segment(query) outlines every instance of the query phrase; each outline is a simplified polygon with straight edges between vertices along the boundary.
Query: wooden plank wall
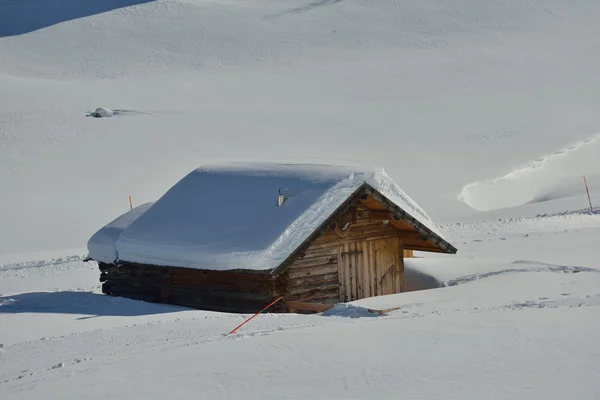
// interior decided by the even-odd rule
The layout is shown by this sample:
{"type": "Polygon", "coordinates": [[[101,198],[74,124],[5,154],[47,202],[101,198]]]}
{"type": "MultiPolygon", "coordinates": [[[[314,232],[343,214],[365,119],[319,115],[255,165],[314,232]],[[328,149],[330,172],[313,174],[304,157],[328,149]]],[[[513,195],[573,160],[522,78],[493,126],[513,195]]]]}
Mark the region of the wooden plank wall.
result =
{"type": "Polygon", "coordinates": [[[402,246],[398,238],[390,238],[388,239],[378,240],[371,242],[372,257],[375,267],[376,275],[372,276],[373,280],[377,281],[378,285],[380,291],[375,295],[384,295],[398,293],[402,292],[404,277],[404,265],[402,256],[403,252],[402,246]]]}
{"type": "MultiPolygon", "coordinates": [[[[271,301],[283,294],[282,287],[276,278],[272,278],[270,275],[227,271],[213,271],[182,268],[148,266],[137,264],[129,264],[117,266],[108,264],[99,264],[101,271],[100,279],[103,283],[103,293],[157,303],[165,303],[212,311],[252,313],[259,311],[271,301]]],[[[271,312],[284,311],[283,304],[270,310],[271,312]]]]}
{"type": "Polygon", "coordinates": [[[339,293],[337,247],[331,245],[311,248],[291,266],[284,276],[286,280],[286,285],[285,300],[307,302],[315,302],[325,304],[334,304],[339,302],[339,293]]]}
{"type": "Polygon", "coordinates": [[[372,287],[370,287],[368,277],[371,273],[369,270],[370,265],[369,258],[369,253],[370,241],[360,241],[362,242],[346,243],[338,247],[339,272],[340,284],[339,292],[341,301],[349,301],[366,297],[372,292],[372,287]]]}
{"type": "Polygon", "coordinates": [[[340,290],[340,300],[345,301],[351,301],[369,297],[398,293],[403,290],[404,280],[404,271],[401,246],[399,238],[384,238],[345,244],[340,247],[338,258],[339,262],[340,290]]]}
{"type": "MultiPolygon", "coordinates": [[[[349,229],[344,231],[339,228],[344,222],[338,223],[338,229],[329,229],[312,244],[302,257],[295,261],[286,274],[284,280],[286,288],[285,299],[290,301],[311,302],[326,304],[333,304],[351,298],[361,298],[383,293],[375,283],[367,285],[352,285],[351,280],[357,281],[357,273],[368,274],[366,270],[356,268],[364,262],[360,259],[353,263],[353,272],[340,276],[340,248],[346,251],[361,250],[366,254],[371,254],[366,248],[372,240],[391,239],[400,247],[399,230],[391,224],[385,224],[379,220],[375,221],[365,218],[358,217],[349,229]],[[349,291],[354,291],[352,296],[349,291]]],[[[397,283],[402,279],[396,279],[396,273],[393,273],[395,293],[400,292],[402,288],[397,283]]],[[[370,272],[370,276],[382,276],[370,272]]],[[[367,279],[366,274],[360,282],[367,279]]]]}

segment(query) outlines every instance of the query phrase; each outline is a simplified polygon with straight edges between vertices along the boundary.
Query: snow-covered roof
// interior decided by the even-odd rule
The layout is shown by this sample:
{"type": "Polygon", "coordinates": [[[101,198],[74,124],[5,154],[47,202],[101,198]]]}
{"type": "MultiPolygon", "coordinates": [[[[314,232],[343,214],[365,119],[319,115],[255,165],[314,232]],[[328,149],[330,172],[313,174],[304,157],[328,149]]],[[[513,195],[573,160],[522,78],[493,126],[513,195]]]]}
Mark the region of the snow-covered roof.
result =
{"type": "Polygon", "coordinates": [[[157,201],[130,211],[97,232],[89,241],[88,248],[92,259],[105,262],[116,261],[215,270],[274,270],[313,234],[338,208],[366,183],[442,239],[435,225],[423,210],[392,181],[381,167],[359,172],[347,167],[323,165],[273,164],[234,164],[203,166],[191,172],[177,183],[157,201]],[[279,207],[277,203],[279,193],[284,193],[287,200],[279,207]]]}
{"type": "Polygon", "coordinates": [[[89,240],[87,245],[90,257],[99,262],[112,263],[117,260],[116,243],[120,236],[127,227],[147,210],[154,202],[149,202],[136,207],[128,212],[123,214],[95,233],[89,240]]]}

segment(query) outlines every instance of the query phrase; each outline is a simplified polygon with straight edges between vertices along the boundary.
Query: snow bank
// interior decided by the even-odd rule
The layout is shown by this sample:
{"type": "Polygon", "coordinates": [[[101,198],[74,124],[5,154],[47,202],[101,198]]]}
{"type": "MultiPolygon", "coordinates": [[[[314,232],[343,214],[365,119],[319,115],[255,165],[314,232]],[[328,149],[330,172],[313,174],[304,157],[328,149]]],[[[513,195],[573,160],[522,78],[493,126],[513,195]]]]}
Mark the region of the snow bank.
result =
{"type": "Polygon", "coordinates": [[[600,149],[600,134],[595,134],[568,147],[543,156],[501,177],[470,183],[464,187],[458,199],[473,208],[480,211],[487,211],[518,206],[525,204],[550,201],[565,198],[584,195],[585,191],[582,175],[587,175],[591,189],[598,188],[600,183],[600,176],[598,172],[597,162],[600,149]]]}
{"type": "Polygon", "coordinates": [[[100,240],[92,238],[90,243],[104,259],[118,254],[119,260],[149,264],[220,270],[239,269],[270,270],[278,266],[299,246],[339,207],[364,183],[368,183],[390,200],[434,231],[436,227],[426,213],[391,180],[382,168],[356,172],[348,167],[324,165],[272,164],[240,164],[234,163],[201,167],[191,172],[170,189],[154,204],[124,229],[107,226],[97,234],[100,240]],[[277,205],[279,193],[285,193],[286,199],[282,206],[277,205]]]}
{"type": "Polygon", "coordinates": [[[119,237],[127,227],[144,213],[154,203],[150,202],[138,206],[123,214],[95,233],[89,240],[87,245],[90,257],[98,262],[111,263],[117,259],[118,255],[116,249],[116,243],[119,237]]]}
{"type": "MultiPolygon", "coordinates": [[[[439,290],[409,293],[362,300],[359,307],[338,307],[325,315],[263,314],[242,327],[238,336],[225,335],[243,320],[244,316],[178,308],[71,290],[80,284],[73,270],[61,278],[61,292],[32,293],[31,289],[20,295],[5,296],[6,306],[0,308],[0,352],[4,346],[0,368],[0,398],[38,399],[51,392],[55,398],[89,398],[92,387],[95,398],[136,399],[143,390],[147,400],[159,399],[172,394],[171,386],[164,385],[164,377],[169,375],[185,398],[205,392],[208,398],[280,399],[289,397],[346,399],[355,398],[391,399],[402,393],[409,398],[442,398],[449,400],[470,398],[499,399],[532,399],[597,398],[600,361],[597,350],[600,274],[525,273],[500,275],[439,290]],[[380,318],[351,318],[342,313],[363,312],[368,307],[381,309],[393,306],[403,307],[380,318]]],[[[547,249],[559,255],[560,247],[547,249]]],[[[483,262],[478,272],[489,270],[483,262]]],[[[23,285],[31,281],[24,276],[23,285]]]]}

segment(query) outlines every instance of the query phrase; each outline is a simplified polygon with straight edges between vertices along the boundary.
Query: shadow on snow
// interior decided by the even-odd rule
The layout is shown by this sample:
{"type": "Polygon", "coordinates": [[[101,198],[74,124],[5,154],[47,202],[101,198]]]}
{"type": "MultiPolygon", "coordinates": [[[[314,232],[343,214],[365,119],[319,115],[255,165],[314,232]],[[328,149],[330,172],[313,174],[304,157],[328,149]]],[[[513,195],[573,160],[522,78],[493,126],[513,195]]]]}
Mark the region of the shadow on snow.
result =
{"type": "Polygon", "coordinates": [[[100,316],[139,316],[186,311],[190,309],[170,305],[149,303],[95,293],[71,291],[62,291],[60,292],[37,292],[25,293],[0,297],[0,313],[46,313],[88,315],[78,319],[85,319],[100,316]]]}
{"type": "Polygon", "coordinates": [[[0,0],[0,37],[14,36],[23,34],[64,22],[106,12],[117,9],[150,2],[155,0],[0,0]]]}

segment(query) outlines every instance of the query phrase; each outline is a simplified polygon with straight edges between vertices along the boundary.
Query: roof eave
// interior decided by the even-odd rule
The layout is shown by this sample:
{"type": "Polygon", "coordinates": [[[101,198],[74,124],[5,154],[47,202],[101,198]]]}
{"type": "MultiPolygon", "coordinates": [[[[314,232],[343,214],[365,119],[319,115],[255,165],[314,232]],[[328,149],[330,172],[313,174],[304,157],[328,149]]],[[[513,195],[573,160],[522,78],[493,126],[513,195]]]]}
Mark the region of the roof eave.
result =
{"type": "Polygon", "coordinates": [[[456,254],[457,249],[448,242],[403,209],[391,201],[371,186],[365,183],[365,192],[384,205],[393,216],[394,218],[403,220],[423,236],[423,239],[432,243],[439,248],[441,253],[456,254]]]}
{"type": "MultiPolygon", "coordinates": [[[[316,230],[281,263],[275,268],[270,271],[271,275],[275,276],[280,274],[290,267],[297,258],[310,247],[314,240],[321,235],[329,224],[343,214],[349,209],[356,197],[365,194],[373,197],[387,208],[388,210],[395,218],[404,220],[418,232],[422,235],[424,240],[428,241],[435,245],[440,253],[455,254],[458,250],[448,242],[404,210],[391,201],[367,183],[363,183],[360,187],[347,198],[342,205],[335,210],[316,230]]],[[[437,252],[432,249],[431,252],[437,252]]]]}

